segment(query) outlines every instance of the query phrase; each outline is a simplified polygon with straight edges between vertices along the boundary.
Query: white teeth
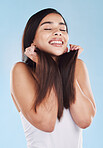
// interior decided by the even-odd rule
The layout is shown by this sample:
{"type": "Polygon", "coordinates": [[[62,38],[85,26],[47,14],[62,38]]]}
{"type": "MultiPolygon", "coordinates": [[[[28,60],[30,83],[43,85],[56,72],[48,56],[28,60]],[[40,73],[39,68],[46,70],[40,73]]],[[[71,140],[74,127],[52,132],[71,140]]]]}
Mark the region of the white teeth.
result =
{"type": "Polygon", "coordinates": [[[62,44],[62,41],[51,41],[50,44],[56,43],[61,44],[62,44]]]}

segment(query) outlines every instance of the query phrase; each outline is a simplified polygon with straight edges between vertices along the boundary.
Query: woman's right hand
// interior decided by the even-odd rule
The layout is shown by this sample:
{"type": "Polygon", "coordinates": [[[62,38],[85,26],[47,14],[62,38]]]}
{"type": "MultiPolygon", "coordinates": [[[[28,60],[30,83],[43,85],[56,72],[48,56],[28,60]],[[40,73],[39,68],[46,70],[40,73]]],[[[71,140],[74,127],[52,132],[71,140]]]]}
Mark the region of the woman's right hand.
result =
{"type": "Polygon", "coordinates": [[[25,49],[25,50],[24,54],[28,57],[33,61],[36,63],[38,63],[38,59],[36,51],[35,53],[36,48],[32,43],[31,46],[25,49]]]}

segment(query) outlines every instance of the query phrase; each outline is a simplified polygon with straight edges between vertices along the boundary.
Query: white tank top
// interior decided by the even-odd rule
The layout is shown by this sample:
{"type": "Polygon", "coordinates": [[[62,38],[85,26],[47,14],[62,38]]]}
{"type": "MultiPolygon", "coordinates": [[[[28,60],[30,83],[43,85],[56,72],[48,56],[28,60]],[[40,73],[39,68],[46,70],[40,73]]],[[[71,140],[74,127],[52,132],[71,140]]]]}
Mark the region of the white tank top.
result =
{"type": "Polygon", "coordinates": [[[55,127],[53,132],[45,132],[40,130],[35,127],[26,119],[22,113],[21,111],[20,113],[21,119],[23,126],[26,139],[27,143],[27,148],[82,148],[82,129],[77,126],[73,120],[70,113],[69,109],[64,109],[63,114],[60,123],[57,118],[56,122],[55,127]]]}

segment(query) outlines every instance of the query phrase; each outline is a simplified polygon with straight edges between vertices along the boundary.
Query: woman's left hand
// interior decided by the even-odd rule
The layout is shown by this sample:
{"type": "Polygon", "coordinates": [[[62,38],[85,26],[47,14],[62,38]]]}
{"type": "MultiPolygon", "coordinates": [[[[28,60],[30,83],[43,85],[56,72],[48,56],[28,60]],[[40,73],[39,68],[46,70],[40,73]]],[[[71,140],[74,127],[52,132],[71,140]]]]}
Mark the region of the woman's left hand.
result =
{"type": "Polygon", "coordinates": [[[78,57],[84,49],[78,45],[69,44],[70,46],[70,51],[76,50],[80,50],[78,52],[78,57]]]}

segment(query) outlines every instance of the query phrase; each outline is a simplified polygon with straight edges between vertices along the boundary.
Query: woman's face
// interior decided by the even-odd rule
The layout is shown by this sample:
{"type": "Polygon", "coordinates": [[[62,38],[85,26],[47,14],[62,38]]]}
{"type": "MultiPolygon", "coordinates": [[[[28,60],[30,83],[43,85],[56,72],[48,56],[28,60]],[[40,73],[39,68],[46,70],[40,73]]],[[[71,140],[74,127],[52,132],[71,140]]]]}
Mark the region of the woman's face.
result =
{"type": "Polygon", "coordinates": [[[63,54],[67,46],[68,40],[68,34],[66,30],[66,26],[63,19],[59,14],[51,13],[44,17],[40,23],[36,32],[36,34],[33,42],[36,47],[43,51],[44,51],[50,54],[55,57],[55,56],[59,56],[59,55],[63,54]]]}

